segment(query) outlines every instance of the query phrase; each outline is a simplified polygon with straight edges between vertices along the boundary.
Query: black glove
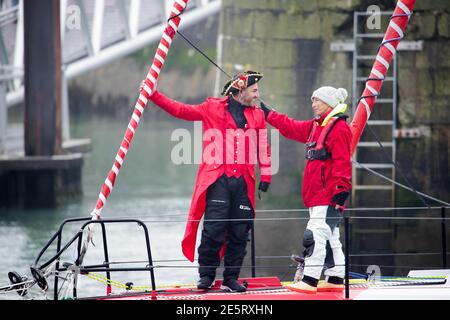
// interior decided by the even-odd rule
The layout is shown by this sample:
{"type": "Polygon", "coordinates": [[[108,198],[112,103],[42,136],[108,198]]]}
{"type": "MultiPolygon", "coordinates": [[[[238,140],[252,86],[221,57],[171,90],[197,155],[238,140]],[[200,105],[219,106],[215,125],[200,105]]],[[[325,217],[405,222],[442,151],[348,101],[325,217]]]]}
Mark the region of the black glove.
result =
{"type": "Polygon", "coordinates": [[[342,206],[344,205],[349,195],[349,192],[345,191],[343,191],[335,195],[334,196],[331,202],[331,205],[334,206],[337,204],[337,205],[342,206]]]}
{"type": "Polygon", "coordinates": [[[267,192],[269,188],[270,184],[271,183],[265,182],[260,182],[259,187],[258,189],[263,192],[267,192]]]}
{"type": "Polygon", "coordinates": [[[265,119],[267,120],[268,116],[271,111],[271,109],[269,109],[262,101],[260,104],[261,109],[263,110],[265,115],[265,119]]]}

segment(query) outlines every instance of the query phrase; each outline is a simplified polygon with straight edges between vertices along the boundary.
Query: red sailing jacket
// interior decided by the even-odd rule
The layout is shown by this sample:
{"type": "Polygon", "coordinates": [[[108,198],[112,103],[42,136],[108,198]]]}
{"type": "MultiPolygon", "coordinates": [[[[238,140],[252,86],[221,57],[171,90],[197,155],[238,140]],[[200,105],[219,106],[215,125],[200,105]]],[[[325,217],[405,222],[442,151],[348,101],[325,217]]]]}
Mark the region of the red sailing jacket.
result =
{"type": "Polygon", "coordinates": [[[229,97],[221,98],[209,98],[200,105],[189,105],[172,100],[156,90],[149,99],[168,113],[177,118],[190,121],[202,121],[203,127],[203,145],[202,162],[199,167],[184,237],[182,241],[182,252],[190,261],[194,262],[195,249],[198,227],[206,207],[206,191],[217,179],[225,173],[225,168],[235,168],[243,175],[247,185],[248,195],[254,209],[255,207],[255,186],[256,182],[255,169],[255,163],[259,164],[261,181],[271,183],[271,171],[270,148],[268,141],[265,118],[262,110],[253,106],[245,109],[244,114],[247,120],[247,130],[238,130],[227,108],[229,97]],[[239,160],[237,166],[235,160],[239,160]]]}
{"type": "MultiPolygon", "coordinates": [[[[343,120],[338,120],[335,125],[331,130],[325,143],[325,147],[331,154],[331,158],[324,161],[320,160],[307,160],[303,178],[302,195],[305,206],[309,208],[315,206],[330,205],[333,196],[343,191],[350,191],[351,187],[352,166],[351,163],[351,141],[352,135],[348,124],[343,120]]],[[[321,126],[324,120],[331,111],[323,115],[317,120],[300,121],[288,117],[275,111],[271,111],[267,120],[269,124],[278,129],[282,135],[289,139],[295,140],[305,144],[310,141],[317,142],[321,133],[325,126],[321,126]],[[309,136],[314,132],[314,136],[308,140],[309,136]],[[317,126],[316,130],[312,130],[313,126],[317,126]]]]}

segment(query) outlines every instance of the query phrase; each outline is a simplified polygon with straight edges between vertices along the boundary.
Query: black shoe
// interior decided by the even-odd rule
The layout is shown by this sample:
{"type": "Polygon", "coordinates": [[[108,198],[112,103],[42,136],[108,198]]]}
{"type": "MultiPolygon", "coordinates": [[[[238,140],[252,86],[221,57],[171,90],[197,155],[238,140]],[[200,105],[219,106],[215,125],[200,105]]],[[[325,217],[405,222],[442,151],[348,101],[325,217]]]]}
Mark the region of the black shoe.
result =
{"type": "Polygon", "coordinates": [[[237,280],[233,279],[227,279],[226,281],[225,279],[220,288],[221,290],[225,290],[231,292],[244,292],[246,291],[246,287],[240,284],[239,283],[237,280]]]}
{"type": "Polygon", "coordinates": [[[198,282],[197,287],[199,289],[206,290],[211,288],[213,284],[214,280],[215,279],[207,276],[203,276],[203,278],[202,276],[198,282]]]}

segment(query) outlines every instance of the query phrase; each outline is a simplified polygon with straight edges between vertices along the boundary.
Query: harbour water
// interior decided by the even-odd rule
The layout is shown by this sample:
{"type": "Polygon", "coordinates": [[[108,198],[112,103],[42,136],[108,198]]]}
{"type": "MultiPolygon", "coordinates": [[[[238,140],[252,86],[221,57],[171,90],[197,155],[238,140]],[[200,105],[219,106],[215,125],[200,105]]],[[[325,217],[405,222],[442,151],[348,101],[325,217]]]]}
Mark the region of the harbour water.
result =
{"type": "MultiPolygon", "coordinates": [[[[116,181],[116,185],[102,214],[103,218],[136,218],[144,221],[149,229],[154,264],[162,266],[155,270],[157,284],[194,283],[197,276],[196,264],[187,263],[181,252],[180,245],[183,234],[196,172],[196,165],[187,165],[177,166],[171,162],[171,151],[176,143],[171,141],[172,131],[183,126],[189,130],[193,128],[193,123],[161,122],[151,119],[150,110],[147,119],[142,120],[125,163],[116,181]],[[171,268],[170,263],[184,266],[188,268],[171,268]]],[[[72,117],[71,133],[73,138],[88,138],[92,140],[92,152],[86,156],[83,171],[83,195],[65,201],[61,207],[50,210],[34,210],[0,209],[0,286],[8,284],[8,272],[15,271],[21,274],[31,275],[29,269],[39,253],[64,220],[77,217],[89,217],[96,203],[100,189],[110,169],[128,123],[128,119],[85,117],[72,117]]],[[[108,226],[107,231],[111,262],[145,261],[146,257],[145,244],[142,229],[135,224],[108,226]]],[[[94,239],[95,247],[91,246],[86,257],[86,263],[103,264],[101,232],[96,232],[94,239]]],[[[136,285],[150,285],[148,273],[113,274],[113,279],[121,283],[132,282],[136,285]]],[[[105,285],[81,276],[80,295],[105,294],[105,285]]],[[[63,242],[74,236],[79,229],[80,225],[67,226],[64,235],[63,242]]],[[[75,247],[71,247],[62,260],[68,262],[73,259],[75,247]]],[[[51,247],[46,257],[55,252],[57,247],[51,247]]],[[[0,295],[0,300],[7,297],[0,295]]]]}

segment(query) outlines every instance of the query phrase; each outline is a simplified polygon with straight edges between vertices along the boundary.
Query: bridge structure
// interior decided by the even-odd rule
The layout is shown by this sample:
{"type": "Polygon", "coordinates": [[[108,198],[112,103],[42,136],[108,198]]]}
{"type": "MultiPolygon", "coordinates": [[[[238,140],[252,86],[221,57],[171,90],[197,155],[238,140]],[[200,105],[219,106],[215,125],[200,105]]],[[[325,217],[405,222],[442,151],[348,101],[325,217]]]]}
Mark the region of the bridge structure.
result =
{"type": "MultiPolygon", "coordinates": [[[[62,126],[63,146],[68,148],[81,142],[70,139],[70,130],[68,92],[68,81],[120,58],[126,56],[151,44],[159,41],[171,9],[173,0],[60,0],[60,17],[62,88],[62,126]]],[[[11,123],[8,119],[8,109],[23,103],[25,94],[24,85],[25,81],[24,66],[25,39],[24,32],[24,0],[8,0],[1,2],[0,15],[0,155],[16,154],[20,155],[24,153],[24,130],[23,123],[11,123]]],[[[182,29],[201,22],[210,16],[218,13],[222,7],[221,0],[191,0],[183,17],[182,29]]]]}
{"type": "MultiPolygon", "coordinates": [[[[14,0],[2,0],[0,4],[0,207],[56,207],[66,195],[81,193],[81,170],[83,163],[83,153],[90,150],[90,139],[75,140],[70,138],[70,118],[68,92],[68,81],[97,68],[104,66],[160,40],[167,23],[174,0],[44,0],[36,1],[14,0]],[[24,116],[19,112],[12,112],[19,105],[24,105],[24,116]]],[[[181,29],[203,22],[207,18],[218,13],[222,6],[221,0],[191,0],[183,16],[181,29]]]]}

